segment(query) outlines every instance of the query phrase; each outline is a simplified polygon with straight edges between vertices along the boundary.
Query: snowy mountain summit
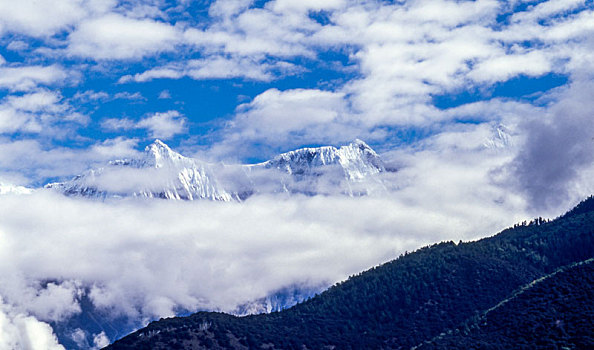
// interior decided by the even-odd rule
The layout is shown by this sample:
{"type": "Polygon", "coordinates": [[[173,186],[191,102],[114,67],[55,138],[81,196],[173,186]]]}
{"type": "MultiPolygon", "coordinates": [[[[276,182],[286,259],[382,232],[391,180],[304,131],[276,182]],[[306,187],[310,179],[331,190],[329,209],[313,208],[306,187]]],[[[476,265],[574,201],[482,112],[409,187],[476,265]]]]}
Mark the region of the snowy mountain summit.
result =
{"type": "Polygon", "coordinates": [[[339,148],[330,146],[300,149],[279,155],[268,161],[262,163],[246,165],[228,165],[207,163],[194,158],[184,157],[159,140],[155,140],[152,144],[148,145],[141,157],[134,159],[124,159],[111,161],[104,167],[90,170],[66,182],[48,184],[45,188],[52,188],[70,196],[78,196],[94,198],[137,197],[189,200],[206,199],[218,201],[243,200],[256,193],[300,193],[309,195],[341,193],[352,196],[364,195],[380,191],[383,187],[378,175],[386,171],[382,161],[375,151],[361,140],[356,140],[350,144],[339,148]]]}
{"type": "Polygon", "coordinates": [[[345,177],[350,180],[359,180],[364,179],[367,175],[376,174],[385,170],[383,163],[375,151],[364,142],[357,139],[351,144],[337,148],[330,146],[315,148],[304,148],[282,154],[266,162],[261,164],[268,168],[275,168],[285,171],[290,174],[302,177],[322,175],[328,166],[339,165],[343,172],[345,177]]]}

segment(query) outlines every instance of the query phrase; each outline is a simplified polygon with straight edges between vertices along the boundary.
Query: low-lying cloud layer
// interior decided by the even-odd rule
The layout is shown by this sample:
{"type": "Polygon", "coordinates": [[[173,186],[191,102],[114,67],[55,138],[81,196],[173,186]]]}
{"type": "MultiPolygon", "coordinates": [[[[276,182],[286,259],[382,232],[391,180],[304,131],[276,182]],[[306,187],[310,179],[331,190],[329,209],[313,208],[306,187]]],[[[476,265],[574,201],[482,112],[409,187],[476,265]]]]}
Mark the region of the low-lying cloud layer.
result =
{"type": "MultiPolygon", "coordinates": [[[[124,315],[140,321],[172,315],[179,309],[193,310],[204,309],[229,311],[244,303],[266,296],[286,286],[299,285],[309,287],[328,285],[426,244],[443,240],[469,239],[492,233],[519,218],[508,215],[515,210],[513,201],[476,206],[471,203],[448,203],[449,193],[430,193],[432,188],[428,187],[429,192],[413,194],[404,189],[400,196],[350,198],[345,196],[315,197],[256,196],[242,203],[226,203],[207,201],[187,202],[156,200],[117,200],[103,202],[69,198],[47,191],[39,191],[30,195],[0,195],[0,294],[13,313],[32,321],[47,322],[65,320],[81,311],[80,298],[86,294],[96,307],[113,315],[124,315]],[[420,199],[436,203],[433,207],[421,207],[420,199]]],[[[472,201],[482,200],[485,193],[469,194],[472,201]]]]}

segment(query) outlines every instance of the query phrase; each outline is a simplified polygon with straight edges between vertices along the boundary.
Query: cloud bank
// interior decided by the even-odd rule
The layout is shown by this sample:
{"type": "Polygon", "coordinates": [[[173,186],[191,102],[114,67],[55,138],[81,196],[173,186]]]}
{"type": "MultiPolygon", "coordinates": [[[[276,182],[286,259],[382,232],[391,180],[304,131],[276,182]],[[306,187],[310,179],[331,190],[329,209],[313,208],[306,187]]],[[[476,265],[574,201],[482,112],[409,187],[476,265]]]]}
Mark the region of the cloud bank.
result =
{"type": "Polygon", "coordinates": [[[464,174],[464,159],[449,167],[446,184],[424,174],[428,168],[436,168],[435,159],[423,154],[426,164],[413,171],[398,174],[402,188],[390,195],[371,197],[320,196],[316,197],[255,196],[242,203],[119,200],[102,202],[69,198],[47,191],[38,191],[29,195],[0,195],[0,295],[13,312],[36,322],[62,321],[81,312],[80,299],[84,294],[99,309],[113,316],[122,315],[145,322],[155,318],[174,315],[177,310],[195,310],[202,309],[230,311],[247,302],[261,298],[287,286],[315,287],[330,284],[431,242],[477,238],[523,218],[516,198],[502,193],[498,201],[489,200],[499,188],[489,184],[488,175],[464,174]],[[473,187],[485,185],[482,191],[467,191],[462,194],[468,201],[453,201],[461,194],[443,190],[448,185],[473,187]]]}

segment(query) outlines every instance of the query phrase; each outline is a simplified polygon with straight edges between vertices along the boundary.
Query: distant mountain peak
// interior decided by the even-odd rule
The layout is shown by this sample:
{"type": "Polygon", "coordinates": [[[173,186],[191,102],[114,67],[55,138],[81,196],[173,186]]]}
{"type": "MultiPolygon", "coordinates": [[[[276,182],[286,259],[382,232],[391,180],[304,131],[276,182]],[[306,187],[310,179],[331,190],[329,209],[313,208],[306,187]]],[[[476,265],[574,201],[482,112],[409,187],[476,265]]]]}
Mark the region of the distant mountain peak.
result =
{"type": "Polygon", "coordinates": [[[311,195],[342,193],[352,196],[365,195],[386,190],[382,180],[373,176],[386,170],[382,160],[366,143],[359,139],[339,148],[328,146],[313,148],[303,148],[281,154],[266,162],[252,165],[233,165],[211,164],[193,158],[185,157],[174,151],[161,140],[157,139],[146,147],[143,156],[132,159],[111,160],[105,168],[93,169],[66,182],[50,184],[45,187],[60,189],[64,194],[98,198],[135,196],[155,198],[179,199],[242,200],[256,193],[300,193],[311,195]]]}
{"type": "Polygon", "coordinates": [[[375,152],[367,143],[362,140],[358,138],[355,139],[355,140],[351,142],[349,146],[353,146],[363,149],[369,150],[375,153],[375,152]]]}
{"type": "Polygon", "coordinates": [[[145,151],[149,152],[153,152],[172,151],[170,147],[162,141],[159,139],[155,139],[153,142],[145,147],[145,151]]]}
{"type": "Polygon", "coordinates": [[[484,141],[483,146],[489,149],[504,149],[509,148],[514,146],[513,130],[509,127],[503,124],[499,124],[494,126],[491,132],[491,136],[484,141]]]}
{"type": "Polygon", "coordinates": [[[145,152],[149,160],[154,161],[156,167],[161,167],[166,163],[170,163],[173,161],[179,161],[185,159],[185,157],[178,153],[174,151],[166,144],[157,138],[156,140],[145,148],[145,152]]]}

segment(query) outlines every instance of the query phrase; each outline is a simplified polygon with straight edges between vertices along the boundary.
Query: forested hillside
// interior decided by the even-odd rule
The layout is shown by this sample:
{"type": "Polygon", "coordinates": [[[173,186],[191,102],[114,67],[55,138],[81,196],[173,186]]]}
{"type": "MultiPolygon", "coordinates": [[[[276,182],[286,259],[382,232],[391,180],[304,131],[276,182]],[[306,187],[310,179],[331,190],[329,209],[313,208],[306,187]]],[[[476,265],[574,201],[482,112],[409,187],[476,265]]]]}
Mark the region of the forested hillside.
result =
{"type": "Polygon", "coordinates": [[[463,324],[430,341],[420,344],[419,350],[460,348],[501,349],[591,349],[594,343],[594,260],[589,258],[588,262],[576,264],[528,285],[516,294],[481,314],[473,317],[463,324]]]}
{"type": "MultiPolygon", "coordinates": [[[[155,322],[115,343],[108,349],[374,349],[407,349],[421,345],[434,348],[470,347],[490,344],[496,337],[515,336],[516,328],[531,322],[545,334],[547,326],[566,330],[546,333],[545,341],[561,343],[570,348],[586,345],[594,346],[590,337],[575,338],[570,331],[591,326],[591,314],[566,310],[560,311],[560,325],[547,323],[553,316],[548,308],[554,304],[561,308],[560,298],[579,310],[591,307],[592,293],[591,264],[584,264],[570,270],[568,266],[594,257],[594,199],[590,197],[564,216],[549,222],[540,218],[505,230],[495,236],[468,243],[447,242],[424,248],[362,273],[332,287],[320,295],[285,311],[262,315],[238,317],[217,313],[200,312],[188,317],[165,319],[155,322]],[[530,288],[530,282],[557,272],[530,288]],[[501,302],[511,298],[515,299],[487,313],[501,302]],[[590,275],[580,284],[576,278],[590,275]],[[527,308],[534,299],[539,301],[533,307],[527,308]]],[[[536,339],[523,338],[523,344],[531,345],[536,339]]]]}

